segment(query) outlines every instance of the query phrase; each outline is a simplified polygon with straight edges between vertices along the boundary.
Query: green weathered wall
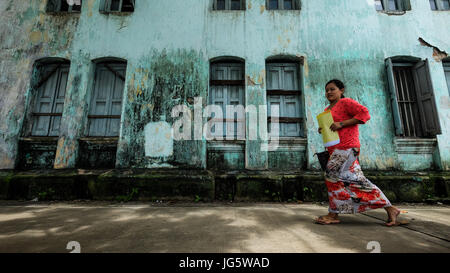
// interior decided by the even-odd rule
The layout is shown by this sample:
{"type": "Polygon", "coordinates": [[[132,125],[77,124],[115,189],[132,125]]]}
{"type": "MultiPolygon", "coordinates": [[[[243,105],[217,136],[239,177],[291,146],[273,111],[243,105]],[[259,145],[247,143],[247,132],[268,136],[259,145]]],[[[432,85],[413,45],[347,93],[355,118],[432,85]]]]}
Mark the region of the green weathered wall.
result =
{"type": "MultiPolygon", "coordinates": [[[[18,140],[32,92],[30,85],[33,64],[40,58],[63,57],[72,62],[61,131],[54,168],[74,168],[78,157],[78,138],[84,135],[95,67],[93,60],[106,57],[122,58],[128,62],[123,105],[121,134],[119,138],[116,167],[186,166],[204,169],[207,165],[206,141],[175,142],[171,156],[146,157],[144,152],[145,126],[151,122],[165,121],[172,123],[170,112],[174,105],[184,104],[193,109],[193,97],[202,96],[204,106],[207,102],[210,59],[222,56],[235,56],[245,60],[246,80],[246,104],[266,105],[265,86],[265,60],[272,56],[285,55],[304,59],[303,74],[305,122],[307,142],[307,154],[293,153],[293,160],[298,167],[319,168],[313,154],[323,149],[315,118],[325,107],[324,86],[330,78],[339,78],[347,84],[346,95],[367,106],[372,116],[370,122],[360,128],[362,149],[361,163],[365,169],[428,169],[437,165],[450,170],[450,101],[440,58],[432,48],[421,44],[418,39],[422,38],[442,52],[450,52],[450,11],[431,11],[428,0],[411,0],[412,10],[401,16],[376,12],[371,0],[303,0],[301,11],[265,11],[265,0],[247,0],[247,11],[212,11],[210,0],[136,0],[136,12],[126,15],[99,14],[99,0],[84,0],[81,14],[53,15],[44,13],[46,1],[19,1],[5,0],[0,2],[0,168],[13,168],[17,158],[18,140]],[[400,156],[395,152],[393,123],[384,64],[385,58],[399,55],[409,55],[429,60],[436,101],[443,133],[437,137],[438,149],[434,157],[421,155],[400,156]]],[[[264,169],[285,158],[275,157],[269,152],[261,152],[260,145],[263,141],[246,140],[244,166],[249,169],[264,169]]],[[[231,156],[231,161],[242,162],[235,156],[231,156]]]]}

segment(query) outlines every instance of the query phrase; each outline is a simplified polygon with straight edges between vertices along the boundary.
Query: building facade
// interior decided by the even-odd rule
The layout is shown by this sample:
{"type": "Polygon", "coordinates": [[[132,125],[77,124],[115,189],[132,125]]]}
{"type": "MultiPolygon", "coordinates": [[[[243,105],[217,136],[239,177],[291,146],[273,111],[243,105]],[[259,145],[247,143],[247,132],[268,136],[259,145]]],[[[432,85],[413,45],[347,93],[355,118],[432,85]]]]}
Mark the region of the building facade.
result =
{"type": "Polygon", "coordinates": [[[324,150],[315,117],[327,106],[324,88],[327,81],[336,77],[346,84],[345,95],[368,107],[372,120],[360,127],[361,151],[360,161],[364,169],[381,170],[450,170],[450,58],[450,9],[448,0],[273,0],[84,0],[79,7],[76,1],[39,0],[21,1],[0,1],[0,169],[143,168],[168,168],[248,170],[312,170],[320,167],[314,154],[324,150]],[[272,129],[280,136],[276,148],[270,146],[272,129]],[[279,107],[279,119],[272,112],[271,106],[279,107]],[[270,129],[274,118],[279,120],[279,126],[270,129]],[[244,112],[232,113],[241,106],[244,112]],[[220,126],[215,121],[230,121],[220,126]]]}

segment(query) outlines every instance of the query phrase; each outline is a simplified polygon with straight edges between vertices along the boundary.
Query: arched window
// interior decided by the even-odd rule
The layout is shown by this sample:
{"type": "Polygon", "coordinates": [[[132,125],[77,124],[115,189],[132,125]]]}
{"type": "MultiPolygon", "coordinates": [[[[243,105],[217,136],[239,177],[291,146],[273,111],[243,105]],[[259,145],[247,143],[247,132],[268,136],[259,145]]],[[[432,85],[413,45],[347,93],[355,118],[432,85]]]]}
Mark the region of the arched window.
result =
{"type": "Polygon", "coordinates": [[[393,112],[394,123],[396,131],[396,135],[403,137],[434,137],[438,134],[441,134],[441,130],[435,102],[433,87],[430,74],[428,60],[422,60],[418,58],[406,56],[389,57],[385,62],[393,112]]]}
{"type": "Polygon", "coordinates": [[[245,106],[245,77],[245,65],[242,60],[235,58],[222,58],[211,61],[210,70],[210,81],[209,102],[210,104],[219,106],[222,110],[223,117],[220,120],[216,118],[215,121],[223,125],[223,130],[220,130],[215,125],[212,129],[213,136],[219,136],[219,137],[232,135],[236,138],[241,139],[245,138],[245,109],[244,113],[240,113],[245,106]],[[232,107],[236,111],[230,121],[228,118],[233,113],[227,113],[227,106],[232,107]]]}
{"type": "Polygon", "coordinates": [[[301,97],[302,93],[300,81],[300,61],[287,58],[270,58],[266,62],[267,103],[268,109],[268,130],[271,135],[276,135],[278,132],[271,132],[271,125],[272,115],[271,110],[272,106],[279,106],[279,129],[278,136],[283,137],[299,137],[304,135],[303,124],[303,110],[301,106],[301,97]]]}
{"type": "Polygon", "coordinates": [[[108,13],[115,12],[134,12],[135,6],[135,0],[101,0],[100,5],[100,12],[108,13]]]}
{"type": "Polygon", "coordinates": [[[213,0],[213,10],[244,10],[246,9],[245,4],[245,0],[213,0]]]}
{"type": "Polygon", "coordinates": [[[36,80],[33,89],[37,91],[32,112],[33,120],[32,125],[31,136],[59,136],[59,131],[63,109],[69,71],[70,63],[69,61],[60,59],[45,59],[38,62],[35,66],[36,80]]]}
{"type": "Polygon", "coordinates": [[[411,10],[411,7],[410,0],[375,0],[375,6],[377,11],[395,12],[411,10]]]}
{"type": "Polygon", "coordinates": [[[29,111],[27,111],[26,116],[19,143],[17,169],[52,169],[57,149],[57,142],[60,135],[60,130],[65,98],[69,75],[70,61],[59,58],[44,58],[35,62],[32,73],[30,101],[29,111]]]}
{"type": "Polygon", "coordinates": [[[127,61],[112,59],[103,60],[96,62],[95,79],[94,86],[88,119],[88,136],[93,137],[115,137],[119,136],[123,93],[125,81],[127,61]]]}
{"type": "Polygon", "coordinates": [[[450,97],[450,58],[448,58],[443,60],[443,66],[446,79],[449,95],[450,97]]]}
{"type": "Polygon", "coordinates": [[[73,5],[69,5],[69,2],[66,0],[48,0],[47,6],[46,9],[47,12],[81,12],[82,0],[75,0],[73,1],[73,5]]]}
{"type": "Polygon", "coordinates": [[[450,10],[450,0],[429,0],[431,9],[434,10],[450,10]]]}
{"type": "Polygon", "coordinates": [[[302,7],[301,6],[300,0],[266,0],[266,8],[269,10],[298,10],[302,7]]]}

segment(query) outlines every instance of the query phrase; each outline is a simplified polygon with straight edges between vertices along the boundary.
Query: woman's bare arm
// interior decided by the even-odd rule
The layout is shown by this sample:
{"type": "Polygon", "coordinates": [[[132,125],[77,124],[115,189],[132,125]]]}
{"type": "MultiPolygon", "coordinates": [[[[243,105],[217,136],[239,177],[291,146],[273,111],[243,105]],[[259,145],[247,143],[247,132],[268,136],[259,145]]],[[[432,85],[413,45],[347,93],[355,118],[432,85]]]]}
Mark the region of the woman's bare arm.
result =
{"type": "Polygon", "coordinates": [[[344,127],[345,127],[357,124],[364,124],[364,122],[360,120],[353,118],[340,122],[334,122],[330,127],[330,128],[332,131],[336,131],[344,127]]]}

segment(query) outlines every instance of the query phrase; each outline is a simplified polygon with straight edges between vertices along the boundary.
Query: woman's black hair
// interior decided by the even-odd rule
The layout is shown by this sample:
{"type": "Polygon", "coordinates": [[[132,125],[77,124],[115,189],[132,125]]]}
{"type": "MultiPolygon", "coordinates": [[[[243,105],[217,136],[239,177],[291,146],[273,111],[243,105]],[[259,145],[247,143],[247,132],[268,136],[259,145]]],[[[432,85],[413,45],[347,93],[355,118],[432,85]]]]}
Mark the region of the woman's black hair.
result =
{"type": "MultiPolygon", "coordinates": [[[[345,87],[344,83],[341,81],[337,79],[333,79],[331,80],[327,83],[325,87],[329,85],[330,83],[334,83],[339,89],[344,89],[345,87]]],[[[341,98],[345,98],[344,93],[343,95],[342,93],[341,98]]]]}

